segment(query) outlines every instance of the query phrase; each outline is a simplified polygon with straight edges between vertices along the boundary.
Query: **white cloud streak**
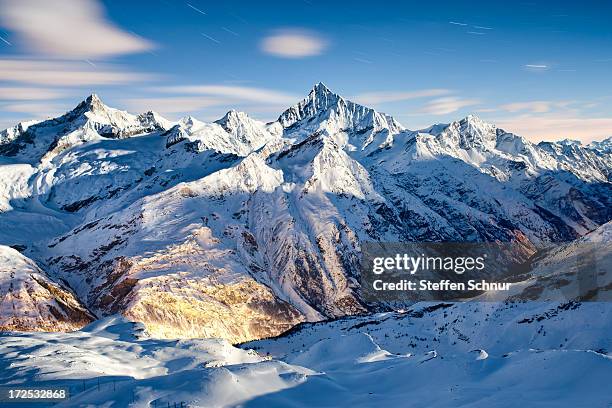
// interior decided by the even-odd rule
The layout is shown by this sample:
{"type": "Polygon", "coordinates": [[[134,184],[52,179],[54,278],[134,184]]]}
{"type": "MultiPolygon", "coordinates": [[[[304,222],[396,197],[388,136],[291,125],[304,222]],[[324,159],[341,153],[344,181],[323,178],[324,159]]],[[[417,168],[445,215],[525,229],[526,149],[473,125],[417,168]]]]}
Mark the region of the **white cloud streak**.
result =
{"type": "Polygon", "coordinates": [[[58,113],[62,112],[62,108],[58,104],[40,103],[27,103],[14,103],[4,104],[0,106],[0,110],[1,109],[6,112],[24,113],[40,118],[45,118],[54,116],[58,113]]]}
{"type": "Polygon", "coordinates": [[[285,29],[279,30],[264,38],[260,43],[260,47],[263,52],[277,57],[286,58],[301,58],[314,56],[322,54],[328,46],[328,42],[317,34],[309,31],[296,29],[285,29]]]}
{"type": "Polygon", "coordinates": [[[501,105],[500,108],[509,112],[530,111],[530,112],[539,113],[550,112],[552,105],[552,103],[548,101],[533,101],[529,102],[518,102],[501,105]]]}
{"type": "MultiPolygon", "coordinates": [[[[577,101],[567,100],[563,101],[536,101],[516,102],[500,105],[498,109],[512,113],[520,112],[541,113],[550,112],[556,110],[563,110],[567,113],[575,114],[577,106],[577,101]]],[[[583,105],[582,108],[587,107],[587,105],[583,105]]]]}
{"type": "Polygon", "coordinates": [[[220,98],[212,98],[201,96],[170,96],[166,97],[138,98],[131,98],[124,100],[129,110],[139,112],[149,110],[153,110],[163,114],[188,113],[200,111],[203,109],[224,104],[229,104],[231,101],[220,98]]]}
{"type": "Polygon", "coordinates": [[[0,87],[0,100],[12,101],[45,100],[58,98],[65,96],[65,92],[54,89],[27,87],[0,87]]]}
{"type": "Polygon", "coordinates": [[[88,58],[92,59],[117,55],[147,51],[154,47],[152,43],[133,34],[123,31],[105,18],[102,7],[93,0],[0,0],[0,21],[4,27],[16,34],[19,43],[25,45],[30,51],[56,58],[81,59],[88,58]]]}
{"type": "Polygon", "coordinates": [[[204,95],[220,97],[225,100],[240,101],[274,104],[284,104],[286,105],[293,104],[300,98],[297,96],[264,88],[238,86],[218,85],[192,85],[190,86],[174,86],[155,88],[159,92],[179,94],[198,95],[204,95]]]}
{"type": "Polygon", "coordinates": [[[458,97],[444,97],[435,99],[429,102],[421,109],[421,113],[429,114],[434,115],[443,115],[452,113],[457,111],[465,107],[472,106],[479,104],[481,100],[473,99],[466,99],[458,97]]]}
{"type": "Polygon", "coordinates": [[[17,82],[27,84],[63,86],[104,85],[121,84],[156,79],[155,75],[123,71],[117,66],[106,64],[98,64],[94,68],[82,61],[50,61],[26,59],[0,59],[0,78],[7,82],[17,82]]]}
{"type": "Polygon", "coordinates": [[[572,139],[579,140],[583,142],[589,142],[596,139],[601,139],[612,135],[612,118],[602,117],[589,118],[587,117],[571,116],[555,114],[545,115],[537,115],[525,114],[514,117],[496,121],[499,127],[517,134],[524,136],[532,141],[572,139]]]}
{"type": "Polygon", "coordinates": [[[272,112],[276,114],[300,99],[301,97],[270,89],[253,87],[211,84],[172,86],[149,88],[148,91],[154,93],[152,97],[133,98],[125,100],[129,108],[135,111],[140,111],[152,109],[164,114],[201,113],[204,109],[209,116],[214,112],[218,113],[233,108],[244,109],[251,114],[255,113],[266,114],[272,112]]]}
{"type": "Polygon", "coordinates": [[[351,99],[359,103],[369,105],[367,104],[373,105],[392,102],[396,102],[414,99],[439,96],[451,93],[451,91],[447,89],[426,89],[422,90],[399,92],[395,91],[383,92],[370,92],[357,95],[351,99]]]}

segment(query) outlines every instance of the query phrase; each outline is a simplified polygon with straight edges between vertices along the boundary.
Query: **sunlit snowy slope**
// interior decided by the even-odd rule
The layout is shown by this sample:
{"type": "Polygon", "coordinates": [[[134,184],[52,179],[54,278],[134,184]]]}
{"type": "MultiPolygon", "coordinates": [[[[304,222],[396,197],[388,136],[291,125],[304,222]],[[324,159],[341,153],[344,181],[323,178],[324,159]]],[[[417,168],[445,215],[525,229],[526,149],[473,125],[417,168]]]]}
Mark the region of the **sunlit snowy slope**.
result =
{"type": "Polygon", "coordinates": [[[201,340],[157,340],[149,338],[141,324],[136,324],[119,317],[108,317],[73,333],[0,334],[0,383],[16,386],[35,383],[40,387],[59,387],[69,390],[71,398],[57,407],[107,407],[111,408],[164,406],[185,403],[192,407],[210,407],[231,406],[260,395],[274,392],[303,383],[314,371],[263,357],[252,351],[245,351],[234,347],[224,340],[213,339],[201,340]]]}

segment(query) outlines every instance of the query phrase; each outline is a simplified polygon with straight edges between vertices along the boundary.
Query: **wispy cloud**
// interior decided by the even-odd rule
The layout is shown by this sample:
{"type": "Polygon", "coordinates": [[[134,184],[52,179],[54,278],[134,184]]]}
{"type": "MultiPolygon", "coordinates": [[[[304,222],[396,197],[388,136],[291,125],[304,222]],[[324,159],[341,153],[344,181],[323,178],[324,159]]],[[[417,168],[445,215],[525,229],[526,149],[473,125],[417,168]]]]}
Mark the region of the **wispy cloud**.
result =
{"type": "Polygon", "coordinates": [[[556,114],[541,115],[525,114],[497,121],[497,125],[502,128],[525,137],[533,141],[550,140],[574,139],[586,142],[611,136],[612,134],[612,117],[583,117],[575,115],[571,116],[564,115],[556,114]]]}
{"type": "Polygon", "coordinates": [[[300,98],[291,94],[265,88],[221,85],[189,85],[187,86],[173,86],[153,88],[158,92],[174,94],[200,95],[220,97],[226,100],[279,104],[293,104],[300,98]]]}
{"type": "Polygon", "coordinates": [[[467,23],[463,23],[454,21],[449,21],[449,24],[460,26],[468,26],[468,24],[467,23]]]}
{"type": "Polygon", "coordinates": [[[548,101],[532,101],[528,102],[518,102],[501,105],[500,108],[509,112],[529,111],[536,113],[542,113],[550,111],[552,106],[552,103],[548,101]]]}
{"type": "Polygon", "coordinates": [[[310,31],[299,29],[283,29],[278,30],[264,38],[260,43],[260,47],[263,52],[277,57],[288,58],[301,58],[314,56],[322,54],[328,46],[328,42],[316,33],[310,31]]]}
{"type": "Polygon", "coordinates": [[[562,110],[567,113],[574,113],[578,112],[578,108],[584,108],[588,107],[584,103],[579,106],[577,101],[567,100],[541,100],[537,101],[525,101],[508,103],[499,106],[499,110],[506,111],[512,113],[520,112],[543,113],[549,112],[557,110],[562,110]]]}
{"type": "Polygon", "coordinates": [[[0,100],[9,101],[17,101],[40,100],[46,100],[53,99],[65,96],[65,92],[55,89],[27,87],[0,87],[0,100]]]}
{"type": "Polygon", "coordinates": [[[482,103],[477,99],[469,99],[458,97],[444,97],[435,99],[429,102],[422,108],[420,112],[422,113],[434,115],[443,115],[452,113],[457,111],[465,107],[477,105],[477,104],[482,103]]]}
{"type": "Polygon", "coordinates": [[[63,112],[62,107],[57,104],[41,103],[31,103],[28,102],[24,103],[14,103],[4,104],[0,106],[0,109],[5,112],[12,112],[17,113],[28,114],[30,119],[34,117],[40,119],[55,116],[63,112]]]}
{"type": "Polygon", "coordinates": [[[179,114],[197,112],[203,109],[224,104],[228,104],[232,101],[219,98],[213,98],[201,96],[165,96],[167,97],[135,98],[129,98],[124,100],[129,110],[137,112],[152,110],[165,114],[179,114]]]}
{"type": "Polygon", "coordinates": [[[451,91],[447,89],[425,89],[421,90],[400,92],[396,91],[362,93],[351,98],[357,102],[368,105],[368,104],[373,105],[391,102],[395,102],[420,98],[432,97],[444,95],[451,93],[451,91]]]}
{"type": "Polygon", "coordinates": [[[108,85],[128,83],[156,79],[155,75],[125,71],[121,67],[109,64],[97,64],[95,68],[82,61],[51,61],[27,59],[0,59],[0,77],[3,81],[29,84],[59,86],[108,85]]]}
{"type": "Polygon", "coordinates": [[[170,115],[175,114],[192,113],[205,114],[208,119],[217,114],[219,115],[230,109],[243,109],[250,114],[260,114],[270,119],[270,113],[277,114],[300,99],[300,96],[265,88],[232,85],[210,84],[152,87],[147,89],[151,96],[124,99],[124,101],[128,108],[135,111],[141,111],[152,109],[164,114],[170,115]]]}
{"type": "Polygon", "coordinates": [[[4,27],[14,32],[19,43],[26,46],[29,50],[41,54],[59,58],[97,58],[146,51],[153,48],[153,44],[149,41],[122,30],[106,19],[102,9],[98,3],[92,0],[66,0],[58,1],[36,0],[0,0],[0,21],[4,27]]]}

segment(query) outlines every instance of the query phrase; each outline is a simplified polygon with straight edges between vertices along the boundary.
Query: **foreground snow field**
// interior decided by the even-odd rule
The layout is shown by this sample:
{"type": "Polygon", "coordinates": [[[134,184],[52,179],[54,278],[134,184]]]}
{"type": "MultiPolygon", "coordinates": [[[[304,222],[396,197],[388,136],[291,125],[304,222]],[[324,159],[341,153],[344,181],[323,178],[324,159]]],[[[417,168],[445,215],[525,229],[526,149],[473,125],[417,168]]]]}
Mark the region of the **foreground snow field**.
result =
{"type": "Polygon", "coordinates": [[[167,403],[196,407],[252,406],[257,407],[365,407],[386,406],[429,407],[501,407],[530,406],[547,407],[607,407],[612,401],[608,383],[612,373],[612,309],[608,303],[556,303],[530,302],[521,303],[420,303],[405,311],[302,325],[281,337],[244,344],[239,349],[222,340],[155,340],[147,335],[142,325],[128,322],[122,317],[110,317],[72,333],[8,333],[0,336],[0,382],[13,385],[62,386],[70,388],[73,397],[57,407],[165,407],[167,403]]]}
{"type": "Polygon", "coordinates": [[[266,393],[270,393],[302,383],[313,371],[264,358],[252,351],[241,350],[220,339],[195,340],[154,340],[145,335],[141,324],[132,323],[120,317],[110,317],[75,332],[56,334],[49,333],[23,334],[11,333],[0,336],[0,383],[7,385],[25,385],[68,387],[73,398],[58,406],[123,407],[147,407],[156,405],[160,407],[181,402],[200,407],[230,406],[266,393]]]}

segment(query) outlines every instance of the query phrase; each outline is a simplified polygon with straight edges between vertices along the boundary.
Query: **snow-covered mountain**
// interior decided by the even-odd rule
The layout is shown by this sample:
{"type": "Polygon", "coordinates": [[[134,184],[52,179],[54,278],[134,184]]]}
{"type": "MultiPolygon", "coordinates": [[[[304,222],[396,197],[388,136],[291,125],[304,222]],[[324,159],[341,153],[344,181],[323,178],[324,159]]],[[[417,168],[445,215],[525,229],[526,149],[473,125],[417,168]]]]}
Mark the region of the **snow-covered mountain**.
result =
{"type": "Polygon", "coordinates": [[[3,132],[0,144],[0,244],[21,246],[25,255],[34,260],[54,278],[64,280],[83,304],[99,317],[118,312],[143,323],[153,335],[164,337],[223,337],[236,342],[277,335],[298,323],[373,311],[373,306],[363,301],[359,293],[360,244],[367,241],[496,241],[517,243],[524,259],[549,243],[575,240],[612,219],[612,154],[600,145],[535,144],[474,117],[410,132],[389,116],[349,101],[317,83],[306,98],[284,112],[273,123],[262,123],[233,110],[214,123],[205,123],[188,116],[174,124],[151,112],[137,116],[105,106],[94,94],[62,117],[28,125],[22,124],[3,132]]]}
{"type": "Polygon", "coordinates": [[[608,153],[612,151],[612,137],[609,137],[601,141],[594,141],[589,144],[588,147],[602,152],[606,152],[608,153]]]}
{"type": "Polygon", "coordinates": [[[260,148],[267,143],[279,137],[271,132],[263,123],[253,120],[245,113],[231,110],[222,118],[213,123],[203,123],[190,116],[185,117],[163,135],[166,139],[166,148],[184,140],[188,141],[190,148],[197,152],[209,150],[224,153],[245,156],[250,152],[260,148]]]}
{"type": "Polygon", "coordinates": [[[76,108],[60,117],[39,122],[20,123],[15,127],[3,131],[0,148],[0,154],[21,160],[36,163],[44,157],[54,156],[62,151],[79,144],[107,138],[122,138],[163,129],[170,123],[154,112],[150,111],[137,116],[106,106],[96,94],[92,94],[79,104],[76,108]]]}

